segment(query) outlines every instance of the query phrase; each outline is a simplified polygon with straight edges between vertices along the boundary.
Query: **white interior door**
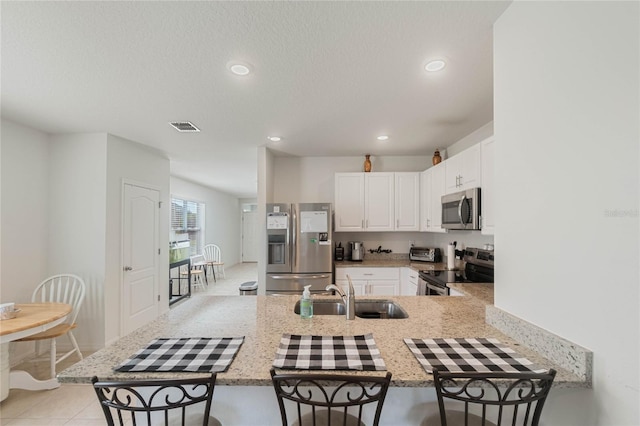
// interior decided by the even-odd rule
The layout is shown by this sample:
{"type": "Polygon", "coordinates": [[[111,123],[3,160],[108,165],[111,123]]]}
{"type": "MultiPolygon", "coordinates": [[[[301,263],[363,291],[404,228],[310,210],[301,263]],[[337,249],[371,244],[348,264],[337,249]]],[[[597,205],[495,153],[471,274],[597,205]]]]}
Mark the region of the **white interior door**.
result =
{"type": "Polygon", "coordinates": [[[258,258],[257,251],[258,253],[258,243],[257,220],[258,218],[257,211],[243,212],[242,250],[242,262],[257,262],[258,258]]]}
{"type": "Polygon", "coordinates": [[[125,183],[123,201],[123,278],[121,332],[125,335],[157,317],[159,312],[158,291],[159,210],[159,202],[160,196],[159,191],[125,183]]]}

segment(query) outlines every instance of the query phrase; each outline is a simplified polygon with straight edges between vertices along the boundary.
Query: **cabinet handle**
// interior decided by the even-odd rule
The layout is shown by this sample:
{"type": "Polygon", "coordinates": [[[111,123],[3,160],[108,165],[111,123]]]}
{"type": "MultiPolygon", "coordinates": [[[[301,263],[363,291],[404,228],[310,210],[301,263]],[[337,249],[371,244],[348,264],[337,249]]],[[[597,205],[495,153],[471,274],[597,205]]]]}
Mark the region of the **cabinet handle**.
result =
{"type": "Polygon", "coordinates": [[[366,228],[365,227],[365,223],[364,219],[362,219],[361,224],[362,229],[366,228]]]}
{"type": "Polygon", "coordinates": [[[367,276],[371,276],[374,274],[372,273],[363,273],[363,275],[367,276]]]}
{"type": "Polygon", "coordinates": [[[368,230],[368,218],[365,223],[366,223],[366,227],[368,230]]]}
{"type": "Polygon", "coordinates": [[[397,224],[396,222],[396,228],[399,228],[399,219],[396,220],[397,224]]]}

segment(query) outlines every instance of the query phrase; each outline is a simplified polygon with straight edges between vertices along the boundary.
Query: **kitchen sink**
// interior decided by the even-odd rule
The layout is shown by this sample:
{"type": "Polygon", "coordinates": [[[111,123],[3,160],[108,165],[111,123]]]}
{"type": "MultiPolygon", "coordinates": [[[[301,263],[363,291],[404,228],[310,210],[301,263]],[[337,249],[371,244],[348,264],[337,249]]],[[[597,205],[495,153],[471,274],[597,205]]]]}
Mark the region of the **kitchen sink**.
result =
{"type": "Polygon", "coordinates": [[[371,301],[355,301],[355,316],[362,318],[385,319],[399,319],[408,318],[407,312],[399,305],[392,301],[387,300],[371,301]]]}
{"type": "MultiPolygon", "coordinates": [[[[314,301],[313,306],[313,315],[346,315],[346,308],[342,302],[334,301],[314,301]]],[[[297,301],[294,307],[294,311],[296,314],[300,314],[300,301],[297,301]]]]}
{"type": "MultiPolygon", "coordinates": [[[[408,318],[408,314],[401,306],[394,302],[389,300],[365,300],[361,301],[355,300],[355,315],[360,318],[369,319],[399,319],[408,318]]],[[[346,315],[346,310],[345,306],[342,302],[331,300],[314,300],[313,307],[313,314],[318,316],[323,315],[346,315]]],[[[294,307],[294,313],[300,314],[300,303],[298,300],[294,307]]]]}

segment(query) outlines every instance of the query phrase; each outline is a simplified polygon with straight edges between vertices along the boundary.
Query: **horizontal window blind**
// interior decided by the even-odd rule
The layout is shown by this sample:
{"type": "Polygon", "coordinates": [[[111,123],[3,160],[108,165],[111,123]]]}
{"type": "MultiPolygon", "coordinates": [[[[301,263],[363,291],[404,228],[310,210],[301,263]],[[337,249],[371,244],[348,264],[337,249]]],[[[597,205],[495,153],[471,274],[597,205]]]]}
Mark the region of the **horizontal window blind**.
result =
{"type": "Polygon", "coordinates": [[[171,230],[177,233],[188,234],[188,238],[190,242],[190,249],[191,255],[202,253],[204,242],[203,230],[204,228],[204,204],[195,201],[176,198],[172,198],[171,203],[171,230]]]}

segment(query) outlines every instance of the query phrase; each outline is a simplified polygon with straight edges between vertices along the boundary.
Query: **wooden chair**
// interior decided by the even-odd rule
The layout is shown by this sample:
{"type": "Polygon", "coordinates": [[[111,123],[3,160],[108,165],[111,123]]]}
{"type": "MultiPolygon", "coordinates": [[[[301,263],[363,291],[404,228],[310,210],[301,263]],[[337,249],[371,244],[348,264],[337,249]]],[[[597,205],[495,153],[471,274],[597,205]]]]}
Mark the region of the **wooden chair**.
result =
{"type": "MultiPolygon", "coordinates": [[[[206,290],[205,282],[206,280],[206,272],[205,270],[206,266],[205,259],[203,255],[196,255],[191,257],[191,274],[192,286],[193,290],[201,289],[206,290]]],[[[190,275],[186,265],[180,266],[180,274],[184,277],[190,275]]]]}
{"type": "Polygon", "coordinates": [[[364,406],[369,406],[373,412],[372,421],[365,424],[375,426],[379,424],[380,415],[392,375],[388,373],[384,376],[368,376],[300,373],[282,374],[276,374],[275,370],[271,369],[272,382],[279,404],[283,426],[290,426],[289,413],[294,425],[303,426],[307,425],[338,426],[364,425],[363,416],[366,411],[364,406]]]}
{"type": "Polygon", "coordinates": [[[225,278],[224,267],[224,262],[222,261],[221,252],[220,248],[214,244],[209,244],[204,246],[203,251],[204,256],[206,261],[211,268],[212,273],[215,281],[216,281],[216,272],[225,278]]]}
{"type": "MultiPolygon", "coordinates": [[[[476,426],[507,425],[538,426],[542,410],[557,371],[552,369],[545,373],[522,372],[516,373],[478,373],[468,372],[462,373],[440,372],[435,368],[433,373],[438,402],[441,426],[455,426],[459,425],[476,426]],[[446,400],[449,404],[457,401],[458,407],[464,410],[447,408],[446,400]]],[[[438,424],[437,419],[424,420],[423,425],[433,425],[438,424]]]]}
{"type": "Polygon", "coordinates": [[[55,378],[56,374],[56,365],[74,353],[77,353],[81,361],[83,357],[72,331],[77,326],[76,319],[83,301],[86,289],[83,279],[78,276],[71,274],[59,274],[50,277],[41,282],[33,292],[31,300],[33,303],[52,302],[66,303],[72,306],[72,310],[65,322],[58,325],[45,331],[19,339],[18,341],[36,341],[36,357],[40,356],[40,347],[41,342],[49,340],[49,352],[50,372],[51,378],[55,378]],[[58,358],[56,347],[56,339],[66,334],[72,345],[73,349],[58,358]]]}
{"type": "Polygon", "coordinates": [[[93,386],[106,419],[108,426],[141,425],[155,426],[160,425],[196,425],[209,426],[220,425],[219,421],[209,415],[211,408],[216,378],[216,373],[212,373],[210,377],[185,379],[163,380],[129,381],[100,381],[95,375],[92,379],[93,386]]]}

